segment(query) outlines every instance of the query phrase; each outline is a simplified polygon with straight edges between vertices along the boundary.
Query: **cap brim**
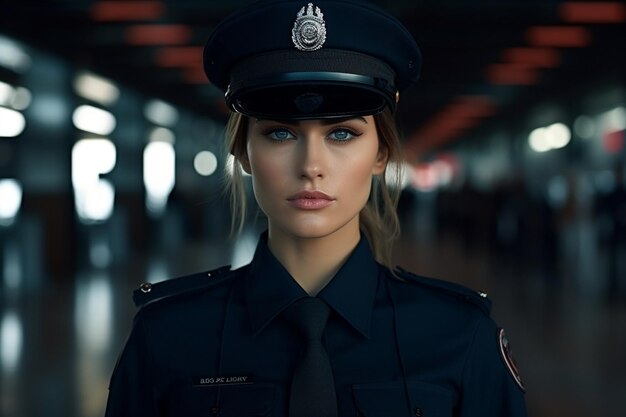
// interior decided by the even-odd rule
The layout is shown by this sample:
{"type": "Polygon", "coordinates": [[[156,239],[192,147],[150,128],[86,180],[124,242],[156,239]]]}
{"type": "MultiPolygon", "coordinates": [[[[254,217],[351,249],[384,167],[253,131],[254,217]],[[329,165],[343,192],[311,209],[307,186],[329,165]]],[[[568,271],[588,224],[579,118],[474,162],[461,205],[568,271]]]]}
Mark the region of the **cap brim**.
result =
{"type": "Polygon", "coordinates": [[[272,83],[263,83],[257,86],[238,90],[236,94],[231,95],[227,94],[227,102],[233,110],[252,117],[267,119],[268,118],[282,120],[315,119],[337,118],[351,116],[373,115],[382,112],[386,106],[395,107],[395,103],[383,94],[380,89],[374,86],[375,80],[369,80],[363,77],[362,83],[337,79],[329,79],[328,74],[324,74],[326,79],[308,79],[288,82],[283,80],[272,83]]]}
{"type": "Polygon", "coordinates": [[[395,107],[396,90],[393,70],[383,62],[376,58],[349,51],[325,49],[313,52],[289,51],[276,51],[251,57],[237,64],[231,71],[231,79],[225,96],[227,104],[235,111],[254,117],[271,117],[285,119],[301,119],[343,117],[353,115],[367,115],[379,113],[388,105],[393,111],[395,107]]]}

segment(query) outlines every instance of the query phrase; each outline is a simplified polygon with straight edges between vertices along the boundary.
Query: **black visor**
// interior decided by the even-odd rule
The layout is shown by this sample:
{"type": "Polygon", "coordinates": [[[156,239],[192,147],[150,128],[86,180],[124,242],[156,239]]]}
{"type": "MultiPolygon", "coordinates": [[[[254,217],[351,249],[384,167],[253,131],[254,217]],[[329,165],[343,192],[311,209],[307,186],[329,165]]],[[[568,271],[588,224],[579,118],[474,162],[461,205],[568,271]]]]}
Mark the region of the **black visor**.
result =
{"type": "Polygon", "coordinates": [[[388,100],[374,84],[376,80],[369,80],[370,84],[341,81],[332,81],[328,80],[318,81],[307,80],[302,82],[286,83],[274,83],[261,87],[239,90],[237,94],[227,94],[227,102],[233,110],[252,117],[286,120],[335,118],[349,116],[360,116],[377,114],[383,111],[386,106],[395,107],[395,102],[388,100]]]}
{"type": "Polygon", "coordinates": [[[309,55],[298,52],[276,52],[244,61],[235,67],[231,73],[231,81],[226,94],[226,102],[233,110],[252,117],[285,120],[335,118],[350,116],[372,115],[382,112],[386,106],[395,111],[397,92],[393,84],[394,74],[389,67],[377,59],[352,52],[332,50],[309,55]]]}

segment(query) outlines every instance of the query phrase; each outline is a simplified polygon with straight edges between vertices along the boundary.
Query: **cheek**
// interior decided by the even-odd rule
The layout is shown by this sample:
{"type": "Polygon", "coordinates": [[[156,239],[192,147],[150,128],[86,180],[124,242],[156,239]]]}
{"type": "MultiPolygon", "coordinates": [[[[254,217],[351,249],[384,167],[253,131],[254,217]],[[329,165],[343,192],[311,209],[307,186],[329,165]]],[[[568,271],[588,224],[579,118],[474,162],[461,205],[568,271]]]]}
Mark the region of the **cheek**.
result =
{"type": "Polygon", "coordinates": [[[341,172],[337,172],[340,179],[338,186],[339,195],[343,197],[344,203],[348,203],[359,210],[363,208],[367,202],[371,191],[372,175],[372,161],[368,159],[358,158],[348,161],[344,161],[341,165],[341,172]]]}
{"type": "Polygon", "coordinates": [[[284,158],[280,158],[277,152],[249,148],[249,158],[255,195],[258,200],[263,200],[264,195],[271,193],[273,189],[280,190],[287,177],[288,163],[284,158]]]}
{"type": "Polygon", "coordinates": [[[342,171],[341,178],[343,178],[347,187],[364,186],[368,186],[369,187],[376,163],[377,149],[371,146],[369,146],[354,153],[350,159],[336,164],[342,171]]]}

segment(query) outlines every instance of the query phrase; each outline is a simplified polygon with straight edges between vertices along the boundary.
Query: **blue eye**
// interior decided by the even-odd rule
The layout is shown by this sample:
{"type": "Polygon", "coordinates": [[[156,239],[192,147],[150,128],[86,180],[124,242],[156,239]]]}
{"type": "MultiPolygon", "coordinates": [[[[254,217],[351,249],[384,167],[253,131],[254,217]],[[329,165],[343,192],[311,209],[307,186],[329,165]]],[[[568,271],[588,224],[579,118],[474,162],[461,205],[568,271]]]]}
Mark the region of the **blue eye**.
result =
{"type": "Polygon", "coordinates": [[[335,129],[329,134],[329,138],[332,140],[341,142],[344,141],[348,141],[352,139],[358,135],[350,130],[342,128],[338,129],[335,129]]]}
{"type": "Polygon", "coordinates": [[[295,139],[295,137],[288,129],[280,128],[276,128],[266,133],[267,136],[271,139],[278,141],[283,141],[295,139]]]}

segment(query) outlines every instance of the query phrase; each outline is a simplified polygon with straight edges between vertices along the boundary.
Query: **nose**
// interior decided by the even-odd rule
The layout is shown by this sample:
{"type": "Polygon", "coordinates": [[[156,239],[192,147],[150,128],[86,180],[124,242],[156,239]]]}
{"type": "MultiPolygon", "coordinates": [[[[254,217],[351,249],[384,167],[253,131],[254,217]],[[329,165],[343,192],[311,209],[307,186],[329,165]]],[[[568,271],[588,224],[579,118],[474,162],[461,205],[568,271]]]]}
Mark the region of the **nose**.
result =
{"type": "Polygon", "coordinates": [[[300,142],[300,178],[309,180],[320,179],[324,177],[326,173],[327,156],[325,143],[323,138],[317,135],[309,133],[300,142]]]}

